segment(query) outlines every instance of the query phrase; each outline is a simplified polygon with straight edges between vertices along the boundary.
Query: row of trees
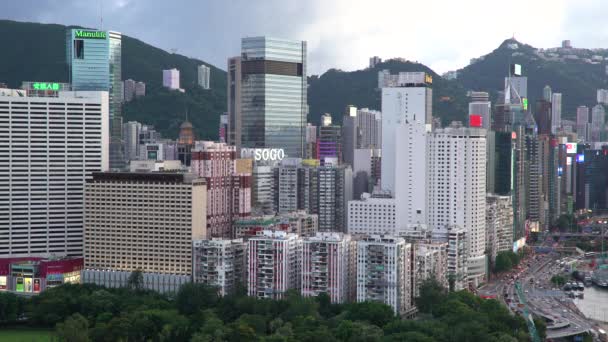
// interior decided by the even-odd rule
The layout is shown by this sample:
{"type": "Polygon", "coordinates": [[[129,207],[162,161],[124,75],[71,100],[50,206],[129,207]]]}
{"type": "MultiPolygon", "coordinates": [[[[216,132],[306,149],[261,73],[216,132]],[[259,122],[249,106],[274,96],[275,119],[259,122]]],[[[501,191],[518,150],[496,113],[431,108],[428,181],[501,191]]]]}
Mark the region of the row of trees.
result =
{"type": "Polygon", "coordinates": [[[508,271],[515,267],[519,264],[520,260],[520,255],[511,251],[502,251],[497,254],[494,267],[494,272],[497,273],[508,271]]]}
{"type": "Polygon", "coordinates": [[[130,289],[109,289],[91,285],[65,285],[45,291],[38,296],[27,299],[8,293],[0,293],[0,324],[14,324],[23,319],[30,327],[55,327],[57,337],[64,341],[313,341],[417,341],[421,342],[442,341],[495,341],[512,342],[529,340],[524,319],[510,314],[498,301],[481,299],[467,292],[448,292],[435,281],[428,281],[422,287],[417,303],[421,313],[418,320],[404,320],[395,316],[391,308],[383,304],[370,302],[342,304],[331,304],[327,294],[313,298],[304,298],[295,293],[288,293],[284,300],[263,300],[245,296],[242,291],[234,295],[219,298],[215,289],[199,284],[185,284],[174,297],[167,297],[150,291],[130,289]]]}

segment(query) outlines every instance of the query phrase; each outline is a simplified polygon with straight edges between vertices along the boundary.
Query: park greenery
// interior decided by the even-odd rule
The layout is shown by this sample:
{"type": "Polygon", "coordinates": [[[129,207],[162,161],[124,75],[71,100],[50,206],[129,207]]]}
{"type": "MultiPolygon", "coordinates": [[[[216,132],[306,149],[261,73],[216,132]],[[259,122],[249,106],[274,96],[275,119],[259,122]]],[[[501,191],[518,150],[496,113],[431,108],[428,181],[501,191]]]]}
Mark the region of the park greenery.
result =
{"type": "Polygon", "coordinates": [[[567,278],[561,275],[554,275],[553,277],[552,275],[551,282],[554,284],[558,286],[562,286],[567,282],[567,278]]]}
{"type": "Polygon", "coordinates": [[[215,289],[201,284],[185,284],[175,296],[166,296],[139,288],[135,276],[133,285],[128,288],[109,289],[93,285],[78,285],[68,284],[53,288],[31,298],[21,297],[11,293],[0,293],[0,327],[40,329],[49,328],[55,329],[56,340],[65,341],[316,341],[417,341],[421,342],[442,341],[529,341],[526,325],[521,317],[512,315],[496,300],[486,300],[464,291],[449,293],[434,280],[426,281],[421,288],[421,296],[415,301],[420,311],[417,319],[412,320],[397,318],[389,306],[373,302],[332,304],[326,294],[311,298],[303,298],[295,292],[288,292],[283,300],[258,299],[246,296],[241,289],[234,295],[219,297],[215,289]]]}

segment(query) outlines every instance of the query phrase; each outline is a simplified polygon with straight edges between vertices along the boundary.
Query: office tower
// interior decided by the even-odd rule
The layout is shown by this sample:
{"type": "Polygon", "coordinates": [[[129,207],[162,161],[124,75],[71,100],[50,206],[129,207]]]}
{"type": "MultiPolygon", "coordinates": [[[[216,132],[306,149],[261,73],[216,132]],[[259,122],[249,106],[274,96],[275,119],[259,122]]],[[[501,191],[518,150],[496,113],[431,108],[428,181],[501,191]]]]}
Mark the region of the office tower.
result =
{"type": "Polygon", "coordinates": [[[468,93],[468,96],[471,97],[471,101],[469,104],[469,127],[479,127],[484,128],[489,130],[491,126],[491,103],[489,100],[489,94],[486,92],[472,92],[474,91],[468,93]]]}
{"type": "Polygon", "coordinates": [[[180,130],[178,140],[178,158],[184,166],[191,166],[192,149],[194,145],[195,138],[193,126],[189,121],[184,121],[180,126],[180,130]]]}
{"type": "Polygon", "coordinates": [[[145,96],[146,92],[146,83],[140,81],[135,83],[135,91],[134,95],[136,98],[139,97],[145,96]]]}
{"type": "Polygon", "coordinates": [[[597,103],[600,104],[608,104],[608,90],[606,89],[597,89],[597,103]]]}
{"type": "Polygon", "coordinates": [[[467,234],[465,229],[454,226],[445,226],[437,229],[433,229],[432,236],[432,241],[447,243],[448,247],[448,252],[447,269],[449,286],[450,290],[461,290],[467,288],[467,274],[468,276],[467,263],[468,249],[467,234]]]}
{"type": "Polygon", "coordinates": [[[602,146],[597,149],[581,149],[579,146],[579,153],[576,157],[576,171],[577,175],[576,184],[576,194],[577,192],[576,205],[577,209],[589,209],[595,212],[608,209],[608,180],[606,176],[606,171],[608,168],[608,146],[602,146]]]}
{"type": "Polygon", "coordinates": [[[357,241],[356,282],[356,302],[374,301],[381,302],[390,306],[396,314],[405,315],[413,308],[411,279],[412,275],[412,245],[402,238],[387,236],[372,235],[357,241]]]}
{"type": "Polygon", "coordinates": [[[353,169],[353,199],[360,199],[363,193],[372,193],[375,186],[379,184],[380,176],[381,149],[362,148],[354,150],[353,169]]]}
{"type": "Polygon", "coordinates": [[[552,90],[550,86],[548,85],[546,85],[543,89],[543,100],[547,102],[551,102],[552,100],[552,90]]]}
{"type": "Polygon", "coordinates": [[[370,57],[369,62],[369,68],[373,68],[377,65],[383,62],[381,58],[377,56],[372,56],[374,57],[370,57]]]}
{"type": "Polygon", "coordinates": [[[525,135],[526,153],[526,162],[527,174],[525,186],[527,190],[526,203],[525,207],[527,208],[526,217],[528,221],[539,223],[543,225],[545,221],[544,208],[545,193],[543,191],[543,149],[544,144],[541,139],[547,135],[535,136],[537,135],[525,135]]]}
{"type": "Polygon", "coordinates": [[[604,107],[600,104],[596,104],[592,109],[590,133],[590,141],[595,142],[602,141],[603,133],[605,129],[605,112],[604,107]]]}
{"type": "Polygon", "coordinates": [[[306,164],[298,159],[284,159],[280,164],[274,168],[274,176],[275,180],[274,197],[275,207],[279,213],[283,213],[298,210],[307,210],[310,214],[319,214],[319,230],[346,232],[346,218],[348,201],[352,199],[352,169],[346,165],[328,165],[322,166],[306,164]]]}
{"type": "Polygon", "coordinates": [[[354,166],[354,154],[356,149],[379,149],[381,146],[381,113],[367,108],[358,109],[353,106],[348,106],[346,113],[343,118],[342,127],[342,151],[344,162],[354,166]]]}
{"type": "Polygon", "coordinates": [[[230,143],[236,145],[238,150],[242,147],[253,148],[283,148],[288,157],[304,157],[304,139],[307,114],[306,42],[265,37],[242,38],[241,57],[229,58],[228,63],[228,106],[230,143]]]}
{"type": "Polygon", "coordinates": [[[396,202],[394,198],[375,197],[365,192],[360,200],[348,201],[348,234],[381,235],[388,235],[397,236],[399,233],[397,225],[396,202]]]}
{"type": "Polygon", "coordinates": [[[191,281],[192,271],[192,241],[203,239],[206,234],[206,184],[204,179],[196,178],[193,174],[152,172],[144,173],[105,172],[93,174],[93,178],[87,181],[85,196],[85,270],[83,274],[84,282],[105,285],[109,282],[121,287],[126,286],[130,273],[137,270],[144,272],[144,287],[162,292],[176,292],[181,284],[191,281]],[[168,192],[174,198],[168,199],[168,192]]]}
{"type": "Polygon", "coordinates": [[[213,239],[209,240],[197,240],[193,241],[193,282],[200,283],[217,288],[219,294],[223,296],[234,293],[238,284],[243,284],[246,279],[246,243],[241,239],[213,239]]]}
{"type": "Polygon", "coordinates": [[[219,142],[222,143],[227,143],[228,125],[228,116],[225,112],[224,114],[220,115],[219,132],[219,142]]]}
{"type": "Polygon", "coordinates": [[[268,165],[253,165],[251,193],[252,199],[252,207],[266,213],[276,211],[274,207],[274,171],[272,166],[268,165]]]}
{"type": "Polygon", "coordinates": [[[561,117],[562,107],[562,93],[553,93],[551,103],[551,122],[552,128],[551,133],[556,134],[561,128],[562,121],[561,117]]]}
{"type": "Polygon", "coordinates": [[[382,135],[381,186],[383,190],[390,191],[396,200],[397,210],[397,225],[405,227],[426,224],[427,209],[426,185],[427,135],[431,128],[432,116],[432,90],[430,86],[432,78],[423,72],[406,73],[402,72],[397,75],[390,75],[387,70],[379,72],[379,85],[382,89],[382,135]]]}
{"type": "Polygon", "coordinates": [[[124,167],[124,151],[122,151],[122,95],[121,33],[112,31],[103,31],[80,29],[68,29],[66,33],[66,54],[70,81],[73,91],[107,91],[109,95],[109,103],[110,141],[109,145],[110,161],[110,169],[120,169],[124,167]]]}
{"type": "Polygon", "coordinates": [[[300,289],[301,280],[300,263],[302,240],[295,234],[288,233],[281,231],[264,231],[248,240],[248,278],[247,283],[248,291],[248,295],[259,298],[274,299],[282,299],[286,291],[290,289],[300,289]]]}
{"type": "Polygon", "coordinates": [[[74,92],[59,92],[57,97],[28,97],[22,92],[14,91],[15,96],[0,95],[0,207],[0,255],[11,257],[20,256],[41,256],[56,255],[83,256],[84,185],[93,172],[106,171],[109,167],[109,96],[107,92],[88,91],[74,92]]]}
{"type": "Polygon", "coordinates": [[[242,106],[241,102],[242,80],[242,70],[241,57],[228,58],[227,75],[227,108],[228,122],[227,143],[235,146],[240,152],[241,145],[242,123],[242,106]]]}
{"type": "Polygon", "coordinates": [[[485,254],[485,226],[486,152],[486,131],[478,128],[449,128],[439,129],[429,134],[428,141],[428,188],[433,190],[428,192],[428,225],[436,229],[447,226],[457,226],[463,228],[467,233],[468,263],[469,280],[476,285],[483,281],[485,274],[486,261],[485,254]]]}
{"type": "Polygon", "coordinates": [[[354,294],[353,281],[355,254],[355,244],[349,235],[333,232],[322,232],[310,237],[304,238],[302,243],[301,270],[301,296],[306,297],[317,296],[323,292],[328,295],[332,303],[336,303],[341,304],[352,300],[354,294]]]}
{"type": "Polygon", "coordinates": [[[133,120],[123,124],[123,140],[125,144],[124,150],[126,160],[134,160],[138,159],[139,145],[139,137],[141,130],[142,124],[133,120]]]}
{"type": "Polygon", "coordinates": [[[505,77],[505,89],[511,88],[511,93],[508,92],[505,94],[510,101],[506,101],[511,104],[518,103],[522,103],[523,99],[528,97],[527,94],[527,77],[523,76],[511,76],[509,77],[505,77]]]}
{"type": "Polygon", "coordinates": [[[171,68],[173,69],[164,70],[162,71],[163,81],[163,87],[167,88],[171,90],[179,90],[180,88],[180,71],[175,68],[171,68]]]}
{"type": "Polygon", "coordinates": [[[414,265],[413,270],[415,283],[413,289],[413,298],[416,298],[420,296],[420,288],[424,282],[430,279],[434,279],[446,288],[448,287],[447,269],[448,263],[448,242],[428,242],[420,242],[414,244],[414,265]]]}
{"type": "Polygon", "coordinates": [[[197,75],[198,85],[204,89],[210,89],[210,67],[209,67],[205,65],[199,65],[197,69],[197,75]]]}
{"type": "Polygon", "coordinates": [[[513,232],[513,216],[512,201],[510,196],[502,196],[491,194],[487,194],[486,199],[486,249],[492,265],[498,252],[512,250],[513,240],[512,234],[513,232]]]}
{"type": "Polygon", "coordinates": [[[317,126],[312,125],[308,123],[305,129],[305,152],[304,159],[318,159],[317,152],[317,126]]]}
{"type": "Polygon", "coordinates": [[[538,134],[543,134],[545,135],[552,134],[552,130],[554,126],[552,122],[552,112],[551,112],[553,105],[552,103],[546,100],[537,100],[536,103],[536,107],[534,113],[534,118],[538,128],[538,134]]]}
{"type": "Polygon", "coordinates": [[[576,131],[579,141],[589,141],[588,137],[589,119],[589,110],[587,106],[577,106],[576,125],[576,131]]]}
{"type": "Polygon", "coordinates": [[[342,163],[341,132],[342,130],[340,126],[332,124],[331,115],[327,113],[322,116],[322,124],[319,128],[319,131],[317,147],[317,156],[323,165],[325,161],[325,158],[329,158],[336,159],[338,163],[342,163]]]}
{"type": "Polygon", "coordinates": [[[204,177],[207,182],[207,229],[208,237],[220,237],[227,238],[232,236],[232,223],[234,219],[248,216],[251,212],[251,161],[249,160],[249,167],[245,166],[243,170],[239,170],[239,164],[247,161],[236,158],[235,146],[209,141],[198,141],[192,152],[192,172],[199,177],[204,177]]]}

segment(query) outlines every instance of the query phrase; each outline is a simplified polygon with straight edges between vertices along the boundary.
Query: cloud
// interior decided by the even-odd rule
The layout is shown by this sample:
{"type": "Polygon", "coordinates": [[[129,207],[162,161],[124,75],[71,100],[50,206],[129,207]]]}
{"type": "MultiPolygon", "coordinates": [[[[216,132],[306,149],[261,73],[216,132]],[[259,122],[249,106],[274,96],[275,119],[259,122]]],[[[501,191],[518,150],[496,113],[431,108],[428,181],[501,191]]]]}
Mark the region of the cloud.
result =
{"type": "MultiPolygon", "coordinates": [[[[572,39],[574,46],[599,47],[608,44],[608,27],[604,27],[602,14],[605,4],[600,0],[546,0],[538,1],[516,0],[505,1],[463,0],[459,1],[443,0],[414,1],[410,0],[310,0],[306,1],[286,0],[229,1],[211,0],[115,0],[103,2],[103,28],[117,30],[164,49],[178,48],[178,53],[202,59],[224,69],[227,57],[240,54],[240,37],[262,35],[305,40],[308,42],[308,74],[319,74],[330,68],[349,70],[365,68],[370,56],[378,55],[383,58],[400,57],[424,63],[440,73],[465,66],[470,59],[490,52],[505,39],[514,35],[520,41],[539,47],[556,47],[562,39],[572,39]]],[[[81,1],[23,0],[16,2],[6,2],[0,17],[7,19],[99,27],[101,2],[81,1]]]]}

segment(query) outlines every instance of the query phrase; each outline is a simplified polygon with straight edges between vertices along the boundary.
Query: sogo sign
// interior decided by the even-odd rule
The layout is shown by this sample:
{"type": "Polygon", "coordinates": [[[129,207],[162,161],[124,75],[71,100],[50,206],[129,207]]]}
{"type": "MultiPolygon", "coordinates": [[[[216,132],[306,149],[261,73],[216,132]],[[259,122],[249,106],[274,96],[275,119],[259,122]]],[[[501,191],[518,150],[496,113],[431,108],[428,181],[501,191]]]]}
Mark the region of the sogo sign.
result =
{"type": "Polygon", "coordinates": [[[252,158],[256,161],[279,161],[285,158],[285,154],[283,149],[262,149],[246,148],[242,148],[241,151],[241,158],[252,158]]]}

